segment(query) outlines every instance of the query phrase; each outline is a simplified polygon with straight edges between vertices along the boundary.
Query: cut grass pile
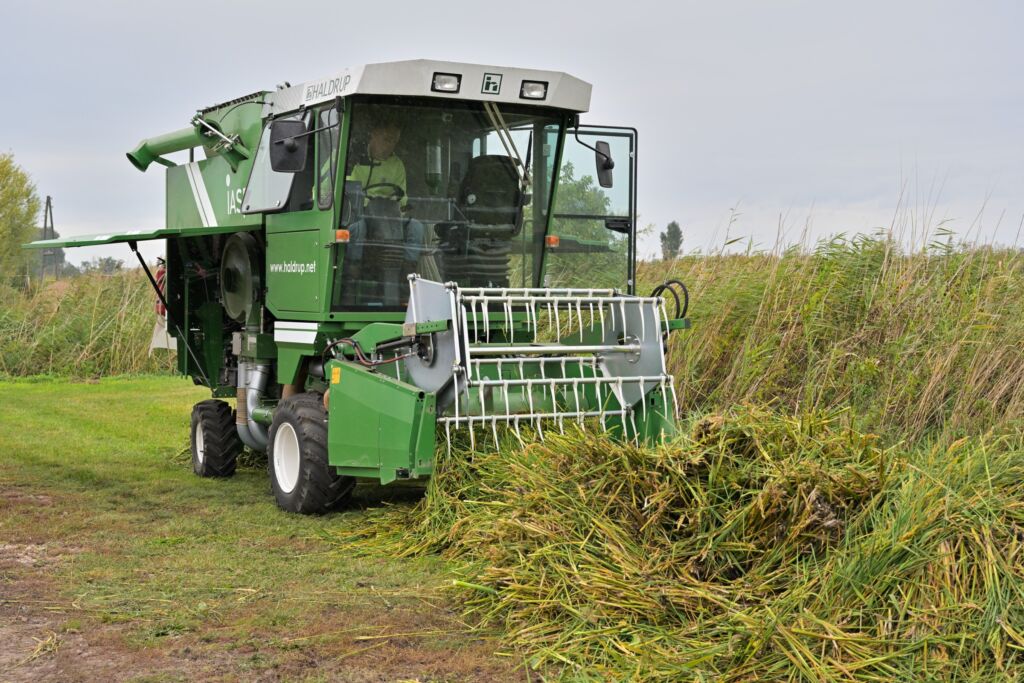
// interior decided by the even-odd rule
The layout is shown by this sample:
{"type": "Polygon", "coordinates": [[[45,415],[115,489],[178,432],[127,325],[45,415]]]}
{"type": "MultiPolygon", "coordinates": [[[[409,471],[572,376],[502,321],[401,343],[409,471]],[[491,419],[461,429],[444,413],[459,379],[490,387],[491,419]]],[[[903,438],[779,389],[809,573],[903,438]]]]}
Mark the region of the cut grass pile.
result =
{"type": "Polygon", "coordinates": [[[426,497],[417,507],[385,509],[348,522],[356,527],[337,531],[342,551],[410,555],[440,553],[457,567],[459,589],[469,614],[504,627],[510,644],[531,655],[534,665],[557,665],[568,678],[603,680],[875,680],[944,679],[985,680],[1020,675],[1024,661],[1024,465],[1019,438],[969,439],[912,452],[882,448],[874,436],[860,434],[844,425],[846,415],[807,414],[798,420],[746,406],[721,417],[695,419],[677,442],[657,448],[641,448],[590,435],[549,436],[547,442],[468,457],[460,453],[444,459],[426,497]]]}

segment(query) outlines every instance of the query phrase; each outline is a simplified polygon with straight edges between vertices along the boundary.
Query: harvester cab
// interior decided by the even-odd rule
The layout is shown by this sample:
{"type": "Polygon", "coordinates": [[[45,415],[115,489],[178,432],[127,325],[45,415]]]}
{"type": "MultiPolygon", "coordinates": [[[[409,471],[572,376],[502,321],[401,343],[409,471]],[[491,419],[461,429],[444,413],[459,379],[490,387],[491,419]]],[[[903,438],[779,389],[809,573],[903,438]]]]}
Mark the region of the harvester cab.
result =
{"type": "Polygon", "coordinates": [[[141,142],[127,157],[142,172],[155,162],[166,166],[167,225],[161,229],[58,240],[61,247],[126,241],[136,253],[138,240],[167,239],[165,286],[156,288],[177,344],[179,371],[211,389],[214,399],[196,404],[192,419],[193,467],[200,476],[229,476],[243,446],[267,452],[273,490],[282,509],[322,513],[344,498],[360,476],[384,483],[430,476],[437,449],[513,438],[524,442],[573,424],[605,429],[623,439],[658,440],[674,434],[677,396],[663,356],[668,334],[685,326],[685,288],[670,283],[647,297],[635,293],[637,132],[631,128],[583,126],[578,119],[589,108],[590,84],[563,73],[420,60],[355,67],[317,81],[262,91],[199,110],[187,128],[141,142]],[[190,149],[188,163],[174,163],[165,155],[190,149]],[[666,312],[664,294],[675,304],[672,317],[666,312]]]}

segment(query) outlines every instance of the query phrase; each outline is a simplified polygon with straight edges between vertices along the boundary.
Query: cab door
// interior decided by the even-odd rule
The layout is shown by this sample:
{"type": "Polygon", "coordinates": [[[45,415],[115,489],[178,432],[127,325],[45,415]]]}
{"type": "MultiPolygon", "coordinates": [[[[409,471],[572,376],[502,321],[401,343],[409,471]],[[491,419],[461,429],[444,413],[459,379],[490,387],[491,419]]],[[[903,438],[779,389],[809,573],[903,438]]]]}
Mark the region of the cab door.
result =
{"type": "MultiPolygon", "coordinates": [[[[335,222],[334,181],[337,168],[339,113],[335,107],[330,106],[291,116],[304,122],[311,134],[299,140],[309,146],[304,167],[296,173],[278,173],[269,169],[269,163],[262,169],[267,178],[258,178],[254,169],[253,179],[263,183],[269,189],[262,195],[265,215],[266,239],[267,306],[275,316],[295,320],[323,320],[327,318],[329,303],[328,291],[333,264],[331,244],[335,222]]],[[[269,153],[270,125],[264,131],[255,165],[259,165],[269,153]]]]}
{"type": "Polygon", "coordinates": [[[632,128],[601,126],[577,126],[568,130],[563,147],[544,259],[544,285],[548,287],[574,287],[615,288],[633,293],[635,285],[637,131],[632,128]]]}

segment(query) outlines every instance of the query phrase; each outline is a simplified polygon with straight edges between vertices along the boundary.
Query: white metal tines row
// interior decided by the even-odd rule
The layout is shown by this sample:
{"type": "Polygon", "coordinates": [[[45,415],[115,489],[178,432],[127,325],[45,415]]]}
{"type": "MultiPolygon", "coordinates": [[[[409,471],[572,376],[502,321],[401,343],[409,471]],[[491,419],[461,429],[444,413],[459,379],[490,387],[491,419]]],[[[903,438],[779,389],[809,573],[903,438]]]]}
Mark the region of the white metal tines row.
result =
{"type": "Polygon", "coordinates": [[[567,419],[585,427],[587,418],[597,418],[605,430],[607,417],[618,417],[631,424],[633,435],[637,435],[635,409],[623,402],[625,384],[638,384],[644,398],[639,402],[641,414],[646,418],[648,390],[661,389],[663,414],[675,416],[679,408],[673,381],[661,357],[661,375],[605,376],[602,364],[604,355],[640,353],[642,344],[628,341],[627,312],[628,308],[650,306],[656,329],[647,330],[646,315],[640,314],[640,339],[645,339],[648,332],[655,334],[657,341],[647,347],[661,352],[661,332],[668,327],[662,299],[624,296],[612,289],[533,289],[489,288],[462,289],[449,286],[454,332],[461,338],[456,347],[454,415],[437,418],[444,424],[449,451],[451,447],[451,429],[467,426],[472,448],[476,445],[475,427],[490,428],[497,446],[499,422],[510,425],[517,438],[522,441],[520,427],[523,422],[532,426],[540,439],[544,438],[543,422],[554,423],[562,433],[567,419]],[[620,330],[625,344],[561,344],[562,320],[579,327],[581,343],[585,326],[620,330]],[[487,339],[490,331],[489,307],[499,304],[504,312],[504,328],[510,341],[506,344],[471,342],[480,338],[479,322],[487,339]],[[512,309],[526,310],[527,329],[532,331],[532,342],[513,342],[512,309]],[[464,389],[478,387],[480,414],[469,414],[462,404],[464,389]],[[537,343],[541,326],[540,313],[547,313],[547,330],[555,335],[556,343],[537,343]],[[526,412],[513,412],[513,391],[518,391],[519,408],[527,407],[526,412]],[[592,388],[596,406],[582,395],[587,388],[592,388]],[[487,397],[493,397],[491,414],[486,413],[487,397]],[[607,409],[614,394],[618,408],[607,409]],[[526,377],[527,369],[540,377],[526,377]],[[543,409],[536,406],[537,401],[547,404],[543,409]]]}
{"type": "Polygon", "coordinates": [[[607,321],[614,327],[621,326],[623,333],[646,337],[646,316],[640,315],[640,330],[628,330],[626,311],[629,306],[652,306],[655,319],[668,325],[667,315],[661,297],[639,297],[623,295],[612,289],[463,288],[452,288],[458,304],[463,308],[464,320],[471,320],[474,339],[479,339],[481,331],[487,340],[490,334],[490,308],[495,304],[502,306],[504,331],[510,341],[514,343],[513,313],[518,309],[526,314],[525,322],[527,330],[532,332],[532,341],[537,343],[542,327],[555,336],[556,341],[561,341],[564,320],[570,328],[578,329],[581,342],[585,329],[597,326],[604,330],[607,321]]]}

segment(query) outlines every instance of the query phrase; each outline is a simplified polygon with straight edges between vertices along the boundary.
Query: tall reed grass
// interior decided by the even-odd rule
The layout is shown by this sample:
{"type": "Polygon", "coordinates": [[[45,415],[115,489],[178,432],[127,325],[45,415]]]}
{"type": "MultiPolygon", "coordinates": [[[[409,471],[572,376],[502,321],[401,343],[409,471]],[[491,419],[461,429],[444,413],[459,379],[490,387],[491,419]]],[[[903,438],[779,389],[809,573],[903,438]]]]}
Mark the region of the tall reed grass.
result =
{"type": "Polygon", "coordinates": [[[144,274],[139,269],[110,275],[90,274],[64,280],[50,281],[28,290],[0,287],[0,376],[10,377],[42,374],[77,377],[96,377],[105,375],[168,372],[174,367],[173,352],[157,350],[150,356],[149,349],[155,319],[152,290],[144,274]]]}
{"type": "Polygon", "coordinates": [[[812,249],[793,248],[770,253],[684,257],[670,263],[644,263],[638,268],[641,286],[648,289],[668,275],[686,282],[691,292],[693,329],[673,336],[669,348],[669,364],[678,381],[685,410],[723,409],[739,402],[769,403],[783,410],[851,408],[860,426],[896,438],[915,439],[937,431],[954,436],[981,433],[998,425],[1019,424],[1024,412],[1024,275],[1024,255],[1020,250],[956,245],[948,241],[934,242],[910,254],[888,236],[829,239],[812,249]]]}

